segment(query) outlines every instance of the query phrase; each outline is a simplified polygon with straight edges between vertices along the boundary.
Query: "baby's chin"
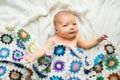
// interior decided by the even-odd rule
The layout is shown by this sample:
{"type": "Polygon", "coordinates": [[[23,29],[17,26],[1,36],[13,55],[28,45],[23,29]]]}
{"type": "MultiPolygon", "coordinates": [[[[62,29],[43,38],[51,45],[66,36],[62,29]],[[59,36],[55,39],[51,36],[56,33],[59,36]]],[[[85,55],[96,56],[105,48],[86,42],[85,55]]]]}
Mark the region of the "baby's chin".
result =
{"type": "Polygon", "coordinates": [[[76,35],[70,35],[66,38],[73,40],[71,39],[74,39],[76,38],[76,35]]]}

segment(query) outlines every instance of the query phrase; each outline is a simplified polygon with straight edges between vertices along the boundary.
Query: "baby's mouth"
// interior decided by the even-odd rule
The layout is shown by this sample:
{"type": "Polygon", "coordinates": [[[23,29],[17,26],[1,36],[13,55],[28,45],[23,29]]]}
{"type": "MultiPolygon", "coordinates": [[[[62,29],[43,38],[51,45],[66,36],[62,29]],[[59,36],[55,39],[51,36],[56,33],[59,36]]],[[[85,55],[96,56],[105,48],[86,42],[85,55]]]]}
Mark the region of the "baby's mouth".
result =
{"type": "Polygon", "coordinates": [[[75,34],[75,32],[69,32],[69,34],[75,34]]]}

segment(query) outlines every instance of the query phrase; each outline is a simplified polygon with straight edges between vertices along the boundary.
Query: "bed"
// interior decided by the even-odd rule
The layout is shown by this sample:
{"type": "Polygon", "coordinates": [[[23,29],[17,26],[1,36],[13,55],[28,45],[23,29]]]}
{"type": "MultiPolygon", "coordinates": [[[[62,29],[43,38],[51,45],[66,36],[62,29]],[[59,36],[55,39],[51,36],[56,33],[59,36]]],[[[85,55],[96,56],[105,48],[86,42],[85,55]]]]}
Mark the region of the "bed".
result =
{"type": "MultiPolygon", "coordinates": [[[[28,50],[32,52],[40,47],[42,47],[47,41],[49,37],[55,34],[53,22],[53,18],[55,14],[59,11],[64,10],[72,11],[75,15],[79,28],[79,33],[82,37],[86,39],[90,39],[95,37],[103,33],[107,34],[109,36],[108,41],[105,41],[100,44],[94,48],[93,48],[89,50],[85,50],[86,54],[89,53],[94,54],[95,51],[103,51],[108,55],[103,59],[103,62],[99,62],[99,64],[91,68],[92,72],[88,70],[84,71],[87,77],[87,79],[86,80],[92,79],[90,80],[112,80],[112,79],[116,80],[120,80],[120,50],[120,30],[119,32],[120,26],[120,0],[110,0],[112,1],[106,0],[77,0],[71,1],[73,0],[64,0],[66,1],[58,0],[34,0],[36,1],[28,0],[19,0],[21,1],[15,0],[1,0],[0,3],[0,34],[1,42],[0,51],[4,50],[8,52],[9,52],[9,50],[5,48],[3,48],[7,46],[10,50],[17,49],[15,41],[18,41],[21,45],[17,46],[24,52],[28,51],[28,50]],[[22,31],[29,34],[29,35],[26,40],[22,40],[18,34],[21,30],[22,31]],[[11,44],[13,45],[8,45],[12,42],[3,42],[5,41],[1,39],[6,36],[9,37],[13,43],[11,44]],[[107,62],[111,64],[113,60],[114,66],[110,67],[107,63],[107,62]],[[28,49],[30,43],[32,46],[32,48],[28,49]],[[24,44],[24,47],[19,47],[24,44]],[[21,44],[19,40],[23,42],[21,44]],[[106,53],[113,52],[109,54],[106,53]]],[[[29,80],[29,76],[30,77],[34,80],[44,80],[43,78],[40,79],[40,76],[35,76],[36,74],[38,75],[42,75],[41,70],[38,70],[40,66],[35,62],[34,66],[31,67],[29,63],[28,64],[24,64],[24,59],[23,62],[19,62],[19,59],[14,59],[14,61],[13,61],[9,58],[1,58],[0,61],[0,79],[5,80],[10,80],[14,78],[16,80],[22,80],[24,79],[29,80]],[[15,75],[11,78],[10,74],[15,75]],[[6,69],[11,69],[7,72],[6,69]],[[28,73],[26,74],[24,76],[24,73],[28,73]],[[19,78],[18,76],[19,73],[19,78]]],[[[62,80],[62,76],[61,78],[54,76],[49,80],[62,80]]],[[[79,80],[81,79],[79,79],[73,76],[70,78],[67,79],[69,80],[73,80],[71,79],[79,80]]],[[[5,53],[1,53],[0,56],[5,55],[5,53]]],[[[17,50],[13,52],[17,52],[17,50]]],[[[45,75],[42,76],[45,77],[45,75]]]]}

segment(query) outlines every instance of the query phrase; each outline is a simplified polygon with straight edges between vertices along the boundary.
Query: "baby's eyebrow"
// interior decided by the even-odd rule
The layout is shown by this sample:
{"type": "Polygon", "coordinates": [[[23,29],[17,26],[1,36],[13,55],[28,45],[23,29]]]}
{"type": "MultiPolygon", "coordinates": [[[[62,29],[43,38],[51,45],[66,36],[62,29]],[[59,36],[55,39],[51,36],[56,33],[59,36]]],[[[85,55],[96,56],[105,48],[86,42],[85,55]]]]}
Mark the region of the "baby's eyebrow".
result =
{"type": "Polygon", "coordinates": [[[62,25],[68,25],[70,23],[67,22],[62,25]]]}

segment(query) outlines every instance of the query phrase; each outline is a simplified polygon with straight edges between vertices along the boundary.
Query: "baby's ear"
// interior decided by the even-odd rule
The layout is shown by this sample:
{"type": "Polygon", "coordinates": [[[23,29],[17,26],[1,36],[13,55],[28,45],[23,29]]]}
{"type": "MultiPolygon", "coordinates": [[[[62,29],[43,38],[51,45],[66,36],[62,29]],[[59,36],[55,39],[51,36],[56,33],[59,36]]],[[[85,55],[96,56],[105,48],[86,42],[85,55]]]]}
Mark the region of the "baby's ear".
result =
{"type": "Polygon", "coordinates": [[[58,30],[57,29],[56,27],[55,30],[56,34],[58,30]]]}

